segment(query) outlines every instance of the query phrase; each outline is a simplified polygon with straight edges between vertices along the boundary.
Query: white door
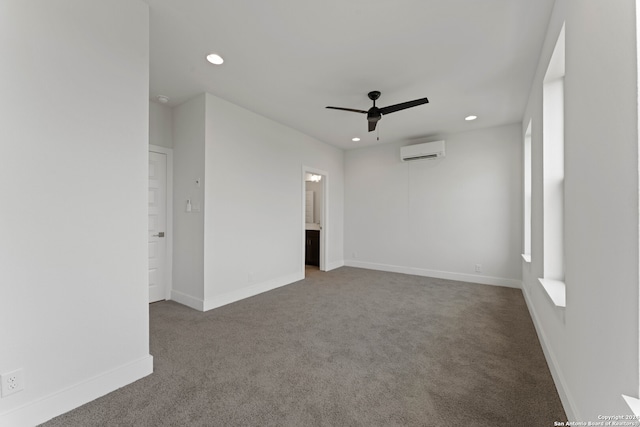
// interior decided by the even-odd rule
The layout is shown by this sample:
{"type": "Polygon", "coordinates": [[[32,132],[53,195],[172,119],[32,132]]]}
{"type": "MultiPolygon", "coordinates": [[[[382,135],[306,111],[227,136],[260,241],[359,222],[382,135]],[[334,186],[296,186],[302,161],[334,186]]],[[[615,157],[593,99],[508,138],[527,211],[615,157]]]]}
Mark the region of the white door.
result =
{"type": "Polygon", "coordinates": [[[167,155],[154,152],[149,152],[148,228],[149,256],[149,303],[166,299],[166,259],[167,253],[166,240],[167,208],[167,155]]]}

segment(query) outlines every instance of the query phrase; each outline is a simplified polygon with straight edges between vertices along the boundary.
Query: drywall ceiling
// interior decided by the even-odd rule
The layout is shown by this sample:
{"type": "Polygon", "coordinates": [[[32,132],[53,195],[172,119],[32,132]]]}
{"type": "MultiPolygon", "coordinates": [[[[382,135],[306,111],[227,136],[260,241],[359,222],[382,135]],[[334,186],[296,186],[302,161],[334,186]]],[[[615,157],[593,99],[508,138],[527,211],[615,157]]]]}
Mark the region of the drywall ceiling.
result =
{"type": "Polygon", "coordinates": [[[150,98],[161,94],[170,97],[169,106],[175,106],[205,91],[338,147],[346,149],[519,122],[522,116],[554,0],[336,0],[146,0],[150,7],[150,98]],[[378,132],[367,132],[366,116],[360,114],[324,109],[328,105],[367,110],[372,104],[366,94],[374,89],[383,92],[377,106],[385,106],[428,96],[431,103],[384,116],[378,124],[378,132]],[[212,51],[222,55],[226,63],[213,67],[204,57],[212,51]],[[475,122],[468,122],[463,119],[470,114],[479,116],[475,122]],[[352,137],[361,137],[361,142],[351,142],[352,137]]]}

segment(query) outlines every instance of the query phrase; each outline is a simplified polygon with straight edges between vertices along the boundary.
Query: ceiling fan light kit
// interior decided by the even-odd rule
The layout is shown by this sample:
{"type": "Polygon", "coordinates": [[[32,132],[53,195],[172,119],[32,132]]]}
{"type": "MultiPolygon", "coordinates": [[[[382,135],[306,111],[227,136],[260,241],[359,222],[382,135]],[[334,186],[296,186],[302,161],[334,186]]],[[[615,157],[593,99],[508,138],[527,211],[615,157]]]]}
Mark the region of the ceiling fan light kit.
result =
{"type": "Polygon", "coordinates": [[[381,120],[382,116],[388,114],[398,111],[428,103],[430,101],[426,98],[423,98],[380,108],[376,106],[376,100],[380,98],[381,92],[379,91],[372,91],[368,93],[369,100],[370,98],[373,102],[373,106],[368,111],[348,108],[328,106],[325,108],[359,113],[367,115],[368,127],[369,132],[376,130],[377,121],[381,120]]]}

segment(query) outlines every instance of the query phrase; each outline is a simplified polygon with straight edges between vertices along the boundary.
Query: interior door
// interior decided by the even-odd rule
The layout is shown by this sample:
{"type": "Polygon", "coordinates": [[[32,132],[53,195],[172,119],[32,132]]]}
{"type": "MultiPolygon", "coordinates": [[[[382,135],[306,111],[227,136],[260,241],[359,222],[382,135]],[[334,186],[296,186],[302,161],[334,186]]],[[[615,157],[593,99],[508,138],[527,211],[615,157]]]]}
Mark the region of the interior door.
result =
{"type": "Polygon", "coordinates": [[[149,176],[148,209],[149,279],[149,303],[166,299],[166,262],[167,250],[166,243],[167,203],[167,154],[149,152],[149,176]]]}

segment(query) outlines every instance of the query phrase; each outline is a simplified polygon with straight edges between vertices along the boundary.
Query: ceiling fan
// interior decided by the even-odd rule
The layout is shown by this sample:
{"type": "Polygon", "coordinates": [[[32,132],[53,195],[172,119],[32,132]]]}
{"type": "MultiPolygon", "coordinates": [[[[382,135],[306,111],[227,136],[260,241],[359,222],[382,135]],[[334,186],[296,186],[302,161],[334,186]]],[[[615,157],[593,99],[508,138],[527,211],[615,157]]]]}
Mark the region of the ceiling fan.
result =
{"type": "Polygon", "coordinates": [[[361,113],[367,115],[368,125],[368,131],[370,132],[376,129],[377,122],[381,119],[383,115],[389,114],[398,111],[424,104],[429,102],[427,98],[423,98],[410,101],[389,106],[380,108],[376,107],[376,100],[380,97],[381,93],[380,91],[372,91],[368,93],[368,97],[373,101],[373,107],[367,111],[355,109],[338,107],[328,106],[325,108],[361,113]]]}

